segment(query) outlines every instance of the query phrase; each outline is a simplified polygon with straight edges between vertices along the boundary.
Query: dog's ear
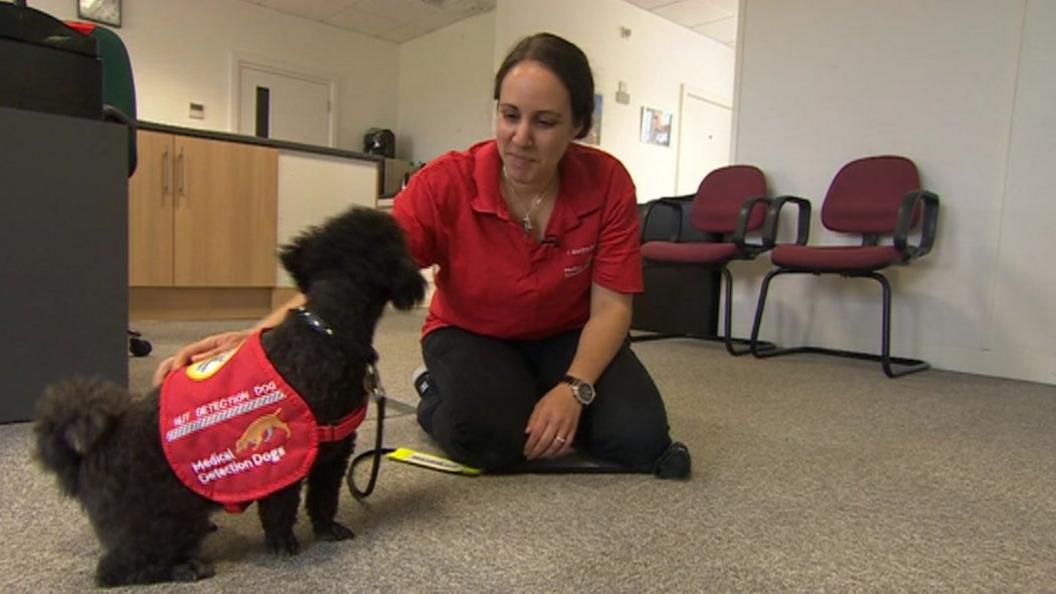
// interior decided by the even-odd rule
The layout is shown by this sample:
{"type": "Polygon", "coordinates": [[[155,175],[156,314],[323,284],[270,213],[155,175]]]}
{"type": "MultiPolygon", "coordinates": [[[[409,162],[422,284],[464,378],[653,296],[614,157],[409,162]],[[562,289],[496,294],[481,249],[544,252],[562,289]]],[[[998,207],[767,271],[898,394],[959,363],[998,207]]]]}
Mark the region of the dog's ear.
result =
{"type": "Polygon", "coordinates": [[[314,235],[310,234],[304,234],[291,243],[281,247],[279,254],[280,261],[292,278],[302,294],[307,292],[309,282],[312,277],[317,260],[311,256],[313,239],[314,235]]]}
{"type": "Polygon", "coordinates": [[[405,256],[392,274],[390,287],[391,291],[390,298],[393,304],[397,309],[408,310],[423,300],[425,296],[426,283],[417,266],[409,256],[405,256]]]}
{"type": "Polygon", "coordinates": [[[83,455],[89,451],[110,426],[110,420],[103,413],[96,411],[89,411],[89,413],[72,420],[63,433],[64,440],[70,448],[78,454],[83,455]]]}

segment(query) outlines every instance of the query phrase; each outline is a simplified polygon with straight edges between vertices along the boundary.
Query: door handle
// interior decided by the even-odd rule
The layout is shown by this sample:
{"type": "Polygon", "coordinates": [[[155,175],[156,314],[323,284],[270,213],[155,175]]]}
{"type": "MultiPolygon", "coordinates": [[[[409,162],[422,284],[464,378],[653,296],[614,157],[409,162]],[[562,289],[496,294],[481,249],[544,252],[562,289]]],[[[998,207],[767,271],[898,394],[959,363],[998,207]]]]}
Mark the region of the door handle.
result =
{"type": "Polygon", "coordinates": [[[176,199],[174,202],[178,205],[178,197],[185,195],[186,189],[186,171],[183,148],[181,148],[176,160],[176,174],[177,178],[176,193],[176,199]]]}
{"type": "Polygon", "coordinates": [[[162,179],[161,183],[162,187],[162,203],[164,206],[165,196],[169,193],[172,165],[169,156],[169,152],[166,148],[161,157],[162,165],[162,179]]]}

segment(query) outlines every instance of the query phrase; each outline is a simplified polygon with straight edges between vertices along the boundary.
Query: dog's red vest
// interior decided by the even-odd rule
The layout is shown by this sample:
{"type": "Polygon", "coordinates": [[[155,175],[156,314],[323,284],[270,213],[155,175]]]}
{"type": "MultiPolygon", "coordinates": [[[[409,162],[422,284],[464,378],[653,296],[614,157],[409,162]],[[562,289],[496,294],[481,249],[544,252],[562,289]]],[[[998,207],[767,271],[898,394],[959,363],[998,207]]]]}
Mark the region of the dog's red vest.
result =
{"type": "Polygon", "coordinates": [[[365,416],[366,406],[361,407],[335,425],[320,426],[304,400],[284,381],[265,355],[258,330],[235,349],[169,374],[163,385],[160,398],[159,419],[163,450],[173,471],[188,488],[206,498],[222,504],[230,511],[239,511],[248,504],[300,480],[308,473],[316,457],[319,442],[341,440],[354,432],[365,416]]]}

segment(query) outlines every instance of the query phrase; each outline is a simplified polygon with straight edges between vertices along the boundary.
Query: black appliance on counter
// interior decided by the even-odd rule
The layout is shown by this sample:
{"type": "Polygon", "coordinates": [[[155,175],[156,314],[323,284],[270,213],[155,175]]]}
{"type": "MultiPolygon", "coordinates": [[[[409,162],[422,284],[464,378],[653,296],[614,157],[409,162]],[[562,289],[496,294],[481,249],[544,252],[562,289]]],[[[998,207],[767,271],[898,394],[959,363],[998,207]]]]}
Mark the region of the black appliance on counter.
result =
{"type": "Polygon", "coordinates": [[[364,136],[364,153],[382,156],[389,158],[395,158],[395,137],[393,132],[388,129],[370,128],[364,136]]]}

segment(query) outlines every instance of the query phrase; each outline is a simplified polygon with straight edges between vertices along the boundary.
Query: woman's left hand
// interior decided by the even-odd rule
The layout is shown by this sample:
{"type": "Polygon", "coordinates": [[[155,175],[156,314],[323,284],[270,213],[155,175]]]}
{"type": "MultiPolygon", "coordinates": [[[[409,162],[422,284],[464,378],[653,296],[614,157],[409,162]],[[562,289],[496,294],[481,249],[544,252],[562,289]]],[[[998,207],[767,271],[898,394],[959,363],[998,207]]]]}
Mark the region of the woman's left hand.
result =
{"type": "Polygon", "coordinates": [[[538,401],[528,422],[525,432],[528,436],[524,449],[524,454],[527,459],[550,458],[561,456],[570,452],[576,433],[583,406],[575,399],[568,384],[562,382],[558,384],[538,401]]]}

